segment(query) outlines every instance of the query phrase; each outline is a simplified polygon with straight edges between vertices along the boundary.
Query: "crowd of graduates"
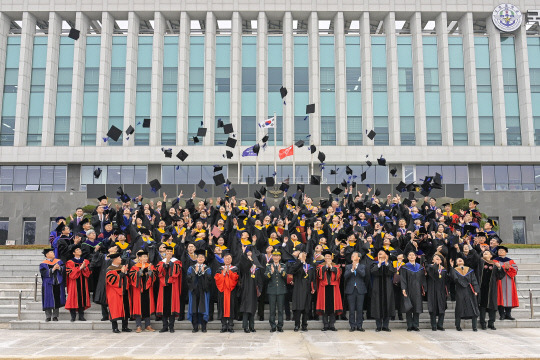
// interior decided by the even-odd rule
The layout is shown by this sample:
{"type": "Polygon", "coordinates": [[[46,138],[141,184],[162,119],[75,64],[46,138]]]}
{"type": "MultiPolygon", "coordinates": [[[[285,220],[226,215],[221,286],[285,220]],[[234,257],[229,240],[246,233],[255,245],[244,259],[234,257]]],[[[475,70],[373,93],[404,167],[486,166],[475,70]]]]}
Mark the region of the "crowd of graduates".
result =
{"type": "Polygon", "coordinates": [[[50,248],[44,250],[45,260],[39,265],[43,283],[43,307],[47,321],[58,321],[59,308],[64,307],[71,312],[71,321],[85,321],[85,311],[94,303],[101,306],[103,321],[112,321],[113,333],[130,332],[129,319],[136,321],[136,332],[152,331],[151,316],[163,322],[160,332],[174,332],[175,319],[192,321],[193,332],[206,332],[208,321],[221,320],[222,332],[234,332],[234,320],[241,321],[244,332],[255,332],[255,319],[264,320],[266,303],[271,331],[283,332],[284,320],[294,320],[294,331],[307,331],[309,321],[322,319],[324,331],[335,331],[336,319],[349,320],[350,331],[363,331],[364,318],[376,320],[376,331],[390,331],[390,321],[406,317],[407,331],[419,331],[419,317],[426,301],[433,331],[444,330],[444,318],[448,301],[455,301],[455,328],[461,332],[461,319],[471,319],[474,332],[479,318],[481,329],[495,329],[497,310],[501,320],[512,319],[511,308],[519,306],[515,280],[519,267],[507,256],[508,250],[494,230],[496,223],[490,219],[483,224],[477,201],[469,200],[469,209],[453,213],[451,204],[438,205],[435,198],[426,197],[417,201],[413,195],[403,200],[399,194],[380,198],[380,193],[368,187],[365,195],[350,186],[339,192],[328,190],[328,196],[315,203],[299,184],[293,197],[287,186],[282,185],[283,197],[277,205],[271,205],[264,187],[254,193],[254,202],[236,198],[229,190],[224,198],[196,200],[194,194],[185,200],[182,193],[168,203],[166,194],[157,202],[125,196],[114,206],[103,195],[89,218],[80,207],[72,216],[56,218],[58,226],[50,235],[50,248]]]}

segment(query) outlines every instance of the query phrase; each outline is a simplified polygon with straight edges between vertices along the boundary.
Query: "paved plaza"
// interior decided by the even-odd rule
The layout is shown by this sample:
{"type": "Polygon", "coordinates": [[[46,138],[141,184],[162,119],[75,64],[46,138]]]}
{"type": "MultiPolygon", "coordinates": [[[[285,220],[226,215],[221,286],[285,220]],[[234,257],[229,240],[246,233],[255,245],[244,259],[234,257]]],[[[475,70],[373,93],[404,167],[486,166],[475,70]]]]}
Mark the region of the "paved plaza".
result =
{"type": "Polygon", "coordinates": [[[423,331],[416,333],[396,330],[389,334],[371,331],[351,333],[347,331],[327,332],[312,330],[305,333],[288,332],[270,334],[267,330],[249,334],[238,331],[232,334],[223,334],[213,331],[204,334],[179,331],[173,334],[145,333],[113,334],[109,331],[25,331],[0,329],[0,359],[9,359],[175,359],[338,359],[501,359],[540,358],[540,329],[524,328],[480,332],[475,333],[469,330],[458,332],[453,329],[442,332],[423,331]]]}

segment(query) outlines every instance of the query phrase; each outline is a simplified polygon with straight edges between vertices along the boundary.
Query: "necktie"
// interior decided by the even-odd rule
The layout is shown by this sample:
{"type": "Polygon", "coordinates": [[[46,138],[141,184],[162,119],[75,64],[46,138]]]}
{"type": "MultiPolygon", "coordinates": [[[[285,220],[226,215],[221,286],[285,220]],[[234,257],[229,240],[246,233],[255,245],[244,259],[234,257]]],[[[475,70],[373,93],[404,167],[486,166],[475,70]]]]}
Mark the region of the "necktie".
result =
{"type": "Polygon", "coordinates": [[[80,221],[80,217],[77,217],[77,225],[78,225],[80,221]]]}

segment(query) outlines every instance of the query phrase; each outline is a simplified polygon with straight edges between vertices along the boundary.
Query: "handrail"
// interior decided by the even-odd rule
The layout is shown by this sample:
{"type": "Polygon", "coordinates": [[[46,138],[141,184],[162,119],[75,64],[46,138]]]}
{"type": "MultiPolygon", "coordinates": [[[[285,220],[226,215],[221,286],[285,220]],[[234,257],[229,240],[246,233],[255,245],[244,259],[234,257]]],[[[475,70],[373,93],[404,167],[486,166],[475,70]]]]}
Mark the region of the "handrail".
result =
{"type": "Polygon", "coordinates": [[[534,315],[533,295],[532,290],[532,289],[529,289],[529,293],[530,309],[530,318],[533,319],[534,315]]]}
{"type": "Polygon", "coordinates": [[[18,303],[18,309],[17,320],[19,321],[21,320],[21,316],[22,298],[22,290],[19,290],[18,303]]]}
{"type": "Polygon", "coordinates": [[[38,301],[37,300],[37,295],[38,275],[36,272],[35,276],[34,291],[34,302],[38,301]]]}

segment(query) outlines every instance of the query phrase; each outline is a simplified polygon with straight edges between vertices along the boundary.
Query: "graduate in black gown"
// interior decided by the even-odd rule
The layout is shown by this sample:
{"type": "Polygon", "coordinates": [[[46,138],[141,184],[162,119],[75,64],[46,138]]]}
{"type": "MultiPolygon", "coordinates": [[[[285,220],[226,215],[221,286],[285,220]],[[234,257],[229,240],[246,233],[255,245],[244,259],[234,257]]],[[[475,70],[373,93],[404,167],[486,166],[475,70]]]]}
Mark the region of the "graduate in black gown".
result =
{"type": "Polygon", "coordinates": [[[496,313],[498,308],[498,302],[497,281],[504,278],[504,271],[502,271],[497,267],[492,259],[493,255],[490,250],[485,250],[480,260],[478,269],[480,282],[480,290],[478,298],[481,330],[486,330],[488,326],[492,330],[496,330],[494,325],[496,317],[496,313]],[[486,328],[486,313],[488,313],[488,322],[486,328]]]}
{"type": "Polygon", "coordinates": [[[430,314],[430,318],[432,330],[435,331],[439,330],[444,331],[444,325],[445,311],[447,307],[447,271],[444,265],[444,257],[439,253],[434,253],[432,260],[432,264],[426,266],[427,274],[427,294],[428,310],[430,314]]]}
{"type": "MultiPolygon", "coordinates": [[[[477,319],[479,315],[479,311],[477,297],[479,291],[479,287],[474,270],[464,265],[464,260],[462,255],[458,253],[455,264],[455,268],[450,270],[450,277],[455,284],[456,294],[455,317],[456,331],[462,331],[461,324],[461,318],[472,319],[472,327],[473,331],[477,331],[477,319]]],[[[454,267],[454,261],[450,260],[451,267],[454,267]]]]}
{"type": "Polygon", "coordinates": [[[389,261],[388,254],[385,250],[380,250],[377,255],[377,260],[371,264],[372,287],[371,300],[371,314],[376,320],[376,331],[385,331],[390,332],[389,325],[390,317],[394,315],[395,311],[393,288],[393,276],[395,272],[392,262],[389,261]]]}
{"type": "Polygon", "coordinates": [[[239,311],[242,313],[243,321],[242,325],[245,333],[255,332],[254,321],[255,313],[258,307],[258,298],[261,294],[263,286],[264,276],[264,270],[256,258],[254,257],[250,245],[242,247],[244,248],[244,253],[241,257],[238,267],[240,272],[240,306],[239,311]]]}
{"type": "Polygon", "coordinates": [[[298,255],[298,259],[289,266],[289,273],[293,275],[292,311],[295,323],[294,331],[298,332],[301,326],[302,331],[307,331],[307,325],[308,316],[311,310],[311,296],[315,293],[316,285],[316,268],[307,262],[307,253],[303,251],[298,255]]]}
{"type": "Polygon", "coordinates": [[[401,267],[401,274],[400,278],[404,304],[404,308],[406,311],[407,331],[419,331],[419,316],[423,311],[423,305],[422,298],[425,293],[426,286],[426,281],[424,267],[416,262],[417,256],[414,251],[409,251],[407,254],[407,263],[401,267]]]}

